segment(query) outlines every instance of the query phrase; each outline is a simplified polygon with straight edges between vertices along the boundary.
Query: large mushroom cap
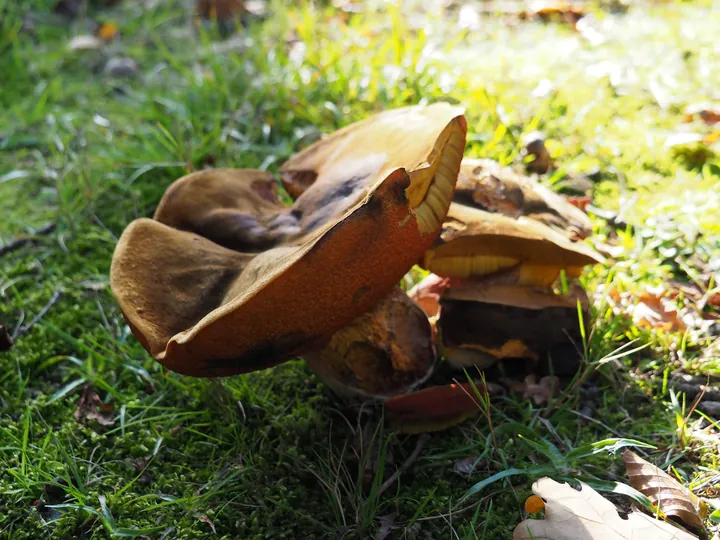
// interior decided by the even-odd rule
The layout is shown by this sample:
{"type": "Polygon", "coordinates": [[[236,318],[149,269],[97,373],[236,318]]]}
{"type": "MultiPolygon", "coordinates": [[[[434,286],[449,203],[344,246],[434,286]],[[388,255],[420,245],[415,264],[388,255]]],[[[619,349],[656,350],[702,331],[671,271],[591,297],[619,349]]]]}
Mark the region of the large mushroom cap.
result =
{"type": "Polygon", "coordinates": [[[443,277],[465,278],[483,276],[514,268],[518,270],[517,283],[521,284],[549,286],[556,278],[564,268],[571,276],[579,275],[585,265],[600,262],[603,258],[583,242],[575,242],[541,223],[523,216],[513,219],[501,214],[484,211],[454,202],[450,208],[440,236],[432,247],[425,254],[424,267],[443,277]]]}
{"type": "Polygon", "coordinates": [[[363,313],[385,296],[434,240],[449,205],[464,148],[466,125],[461,109],[444,104],[389,111],[348,128],[306,150],[282,168],[287,171],[299,169],[316,174],[316,180],[291,208],[283,208],[273,195],[270,177],[257,171],[223,170],[198,172],[177,181],[165,194],[154,220],[138,219],[126,229],[116,247],[111,268],[111,287],[131,328],[148,351],[168,369],[195,376],[223,376],[268,367],[324,345],[333,333],[363,313]]]}
{"type": "Polygon", "coordinates": [[[332,388],[342,394],[381,399],[406,393],[425,381],[432,372],[436,356],[430,324],[424,313],[407,295],[400,287],[396,287],[373,308],[334,334],[327,345],[322,350],[303,355],[303,360],[332,388]]]}
{"type": "Polygon", "coordinates": [[[519,174],[508,167],[503,167],[493,160],[465,158],[462,162],[458,178],[454,200],[456,202],[491,212],[496,212],[514,218],[524,216],[539,221],[565,235],[580,239],[588,237],[592,232],[592,224],[589,218],[584,212],[533,179],[519,174]]]}

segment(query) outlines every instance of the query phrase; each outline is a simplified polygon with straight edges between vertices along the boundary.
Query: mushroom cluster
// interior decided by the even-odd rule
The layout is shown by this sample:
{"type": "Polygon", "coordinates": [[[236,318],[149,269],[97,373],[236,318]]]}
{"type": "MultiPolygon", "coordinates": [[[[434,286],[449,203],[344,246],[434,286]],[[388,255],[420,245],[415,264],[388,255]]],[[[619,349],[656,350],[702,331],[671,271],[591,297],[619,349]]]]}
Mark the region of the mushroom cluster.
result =
{"type": "Polygon", "coordinates": [[[285,186],[297,198],[289,208],[279,202],[274,176],[262,171],[219,169],[196,172],[178,180],[167,189],[152,219],[138,218],[125,229],[117,245],[111,265],[111,287],[130,329],[155,359],[173,371],[198,377],[230,375],[270,367],[300,355],[309,355],[333,344],[333,336],[384,299],[431,245],[440,230],[452,198],[465,145],[466,124],[462,109],[443,103],[387,111],[347,127],[308,148],[284,164],[281,170],[285,186]]]}
{"type": "Polygon", "coordinates": [[[454,199],[438,239],[425,255],[423,265],[431,274],[411,290],[410,294],[436,323],[445,358],[455,366],[485,368],[502,359],[540,359],[549,352],[566,348],[580,350],[581,325],[587,323],[588,299],[583,289],[574,281],[587,265],[602,262],[602,257],[582,241],[593,229],[586,214],[532,179],[518,175],[511,169],[488,160],[463,159],[454,199]],[[552,288],[563,272],[566,290],[560,294],[552,288]]]}
{"type": "MultiPolygon", "coordinates": [[[[195,172],[176,181],[167,189],[152,219],[142,218],[130,223],[117,244],[111,267],[111,287],[132,332],[156,360],[173,371],[198,377],[223,376],[267,368],[299,356],[330,386],[340,393],[383,400],[409,417],[417,398],[400,401],[429,377],[442,354],[455,366],[488,366],[498,359],[535,357],[575,336],[578,326],[577,295],[559,295],[551,287],[563,270],[570,278],[601,258],[581,241],[591,230],[588,217],[538,184],[485,161],[463,159],[467,127],[462,108],[443,103],[389,110],[351,125],[309,146],[280,167],[281,184],[294,201],[291,207],[280,203],[277,180],[267,172],[245,169],[218,169],[195,172]],[[398,284],[416,263],[432,273],[407,295],[398,284]]],[[[454,385],[450,400],[431,393],[422,395],[458,404],[459,387],[454,385]]]]}

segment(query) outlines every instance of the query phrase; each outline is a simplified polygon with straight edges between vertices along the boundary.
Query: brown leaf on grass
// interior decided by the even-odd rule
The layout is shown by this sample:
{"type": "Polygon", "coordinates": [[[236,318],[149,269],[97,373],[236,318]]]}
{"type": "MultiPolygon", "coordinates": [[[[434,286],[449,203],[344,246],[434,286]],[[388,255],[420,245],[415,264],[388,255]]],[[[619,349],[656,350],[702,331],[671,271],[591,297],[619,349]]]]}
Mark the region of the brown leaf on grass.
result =
{"type": "Polygon", "coordinates": [[[634,294],[628,291],[621,292],[614,288],[610,288],[605,296],[616,314],[626,314],[631,316],[634,324],[639,327],[660,330],[666,332],[684,331],[689,328],[694,329],[703,327],[704,323],[701,316],[693,307],[688,298],[679,308],[677,296],[667,284],[653,287],[647,287],[639,292],[634,294]]]}
{"type": "Polygon", "coordinates": [[[0,324],[0,352],[8,351],[13,345],[13,341],[8,331],[4,326],[0,324]]]}
{"type": "Polygon", "coordinates": [[[522,381],[514,381],[510,383],[510,391],[518,394],[522,394],[523,399],[531,399],[536,406],[547,404],[551,399],[559,394],[560,384],[558,377],[552,376],[544,376],[537,382],[535,375],[529,375],[522,381]]]}
{"type": "Polygon", "coordinates": [[[575,28],[578,21],[584,17],[586,13],[583,4],[564,1],[546,0],[531,2],[528,9],[519,13],[519,19],[538,19],[546,23],[557,22],[563,22],[575,28]]]}
{"type": "MultiPolygon", "coordinates": [[[[625,517],[620,516],[615,506],[586,484],[581,483],[581,490],[577,490],[565,483],[559,483],[547,478],[541,478],[532,485],[533,496],[541,498],[545,508],[545,519],[528,519],[521,522],[513,532],[513,540],[660,540],[697,540],[696,537],[666,522],[658,520],[639,512],[632,511],[625,517]]],[[[532,510],[540,507],[539,502],[534,498],[530,505],[532,510]]]]}
{"type": "Polygon", "coordinates": [[[695,495],[668,474],[635,454],[629,450],[624,450],[623,457],[631,486],[645,495],[668,517],[676,517],[687,527],[700,531],[705,531],[701,515],[707,513],[707,506],[695,495]]]}
{"type": "MultiPolygon", "coordinates": [[[[473,389],[470,383],[431,387],[418,391],[388,399],[384,404],[386,417],[392,430],[401,433],[413,434],[443,430],[458,424],[480,412],[481,408],[473,389]]],[[[487,391],[490,396],[498,395],[504,392],[497,384],[487,383],[487,391]]],[[[482,392],[483,386],[481,382],[475,382],[476,387],[482,392]]]]}
{"type": "Polygon", "coordinates": [[[105,404],[99,396],[90,385],[85,385],[74,416],[75,420],[82,424],[86,424],[93,419],[103,426],[109,426],[115,423],[113,416],[114,408],[113,404],[105,404]]]}
{"type": "Polygon", "coordinates": [[[684,122],[691,122],[697,118],[698,118],[708,125],[712,125],[720,122],[720,104],[704,102],[688,105],[684,112],[684,122]]]}

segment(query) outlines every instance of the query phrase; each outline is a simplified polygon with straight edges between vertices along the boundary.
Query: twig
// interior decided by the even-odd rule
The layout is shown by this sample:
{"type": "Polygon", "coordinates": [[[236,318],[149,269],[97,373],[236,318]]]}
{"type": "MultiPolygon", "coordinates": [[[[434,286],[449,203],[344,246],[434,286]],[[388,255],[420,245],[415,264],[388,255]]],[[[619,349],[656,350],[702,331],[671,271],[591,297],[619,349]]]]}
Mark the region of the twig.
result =
{"type": "Polygon", "coordinates": [[[397,470],[394,474],[383,483],[378,492],[378,498],[397,481],[401,474],[405,473],[417,459],[425,444],[431,437],[427,434],[423,434],[418,437],[416,445],[413,451],[397,470]]]}
{"type": "Polygon", "coordinates": [[[17,250],[30,243],[34,242],[38,237],[50,234],[56,229],[56,223],[49,223],[38,229],[32,234],[28,236],[18,238],[4,245],[0,246],[0,256],[2,256],[17,250]]]}
{"type": "Polygon", "coordinates": [[[47,303],[33,319],[31,319],[27,325],[20,326],[12,337],[14,341],[21,336],[26,333],[38,322],[44,317],[53,306],[60,298],[63,292],[56,290],[53,295],[47,303]]]}

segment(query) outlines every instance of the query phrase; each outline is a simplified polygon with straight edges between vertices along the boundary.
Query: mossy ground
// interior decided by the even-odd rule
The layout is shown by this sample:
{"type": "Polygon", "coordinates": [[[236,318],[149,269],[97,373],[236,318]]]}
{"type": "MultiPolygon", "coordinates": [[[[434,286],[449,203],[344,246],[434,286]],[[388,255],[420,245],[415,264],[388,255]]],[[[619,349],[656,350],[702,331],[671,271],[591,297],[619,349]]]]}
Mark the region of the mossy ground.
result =
{"type": "MultiPolygon", "coordinates": [[[[374,537],[381,525],[378,518],[396,513],[391,538],[508,538],[521,517],[532,476],[517,476],[493,484],[464,501],[459,500],[473,484],[497,472],[547,463],[543,455],[517,437],[519,423],[567,451],[617,434],[657,445],[649,454],[658,465],[671,464],[690,482],[718,474],[717,435],[698,443],[689,429],[678,434],[677,411],[666,388],[652,381],[673,369],[718,376],[720,360],[707,352],[707,341],[647,331],[599,304],[586,360],[594,365],[631,340],[645,349],[604,364],[595,374],[600,390],[593,421],[582,423],[576,413],[585,398],[574,391],[561,408],[538,408],[512,397],[492,400],[492,431],[484,415],[430,439],[414,467],[380,495],[379,486],[413,450],[416,439],[383,431],[377,411],[352,407],[336,397],[298,360],[268,371],[216,381],[191,379],[163,371],[131,336],[108,289],[108,271],[113,247],[124,226],[134,218],[150,215],[167,185],[188,171],[208,166],[267,168],[271,171],[309,140],[385,108],[445,98],[466,105],[470,136],[466,154],[511,162],[519,156],[522,135],[541,128],[561,172],[545,180],[562,189],[563,171],[592,172],[595,205],[617,210],[634,198],[618,236],[624,249],[613,264],[600,265],[585,277],[591,289],[607,281],[630,292],[671,279],[692,280],[720,257],[720,162],[711,149],[695,146],[675,152],[662,144],[682,121],[684,104],[719,96],[718,8],[707,2],[638,5],[623,13],[593,12],[606,42],[594,45],[565,24],[483,18],[474,30],[457,27],[457,16],[411,3],[382,5],[355,16],[324,5],[269,3],[269,19],[250,22],[228,46],[211,27],[193,28],[183,1],[123,2],[118,7],[68,21],[53,16],[47,1],[0,2],[0,239],[5,242],[53,222],[55,231],[0,258],[0,320],[10,329],[34,318],[57,292],[62,296],[9,352],[0,354],[0,532],[7,539],[133,536],[177,538],[269,538],[374,537]],[[116,23],[120,36],[100,51],[68,51],[71,36],[91,30],[91,20],[116,23]],[[86,384],[101,396],[113,425],[73,418],[86,384]],[[136,78],[112,78],[102,73],[106,58],[119,55],[136,59],[140,73],[136,78]],[[458,458],[483,457],[471,476],[455,471],[458,458]],[[532,94],[544,78],[556,89],[532,94]]],[[[579,476],[624,481],[620,457],[602,452],[591,459],[556,463],[557,477],[579,476]]],[[[598,218],[596,239],[605,240],[612,228],[598,218]]]]}

